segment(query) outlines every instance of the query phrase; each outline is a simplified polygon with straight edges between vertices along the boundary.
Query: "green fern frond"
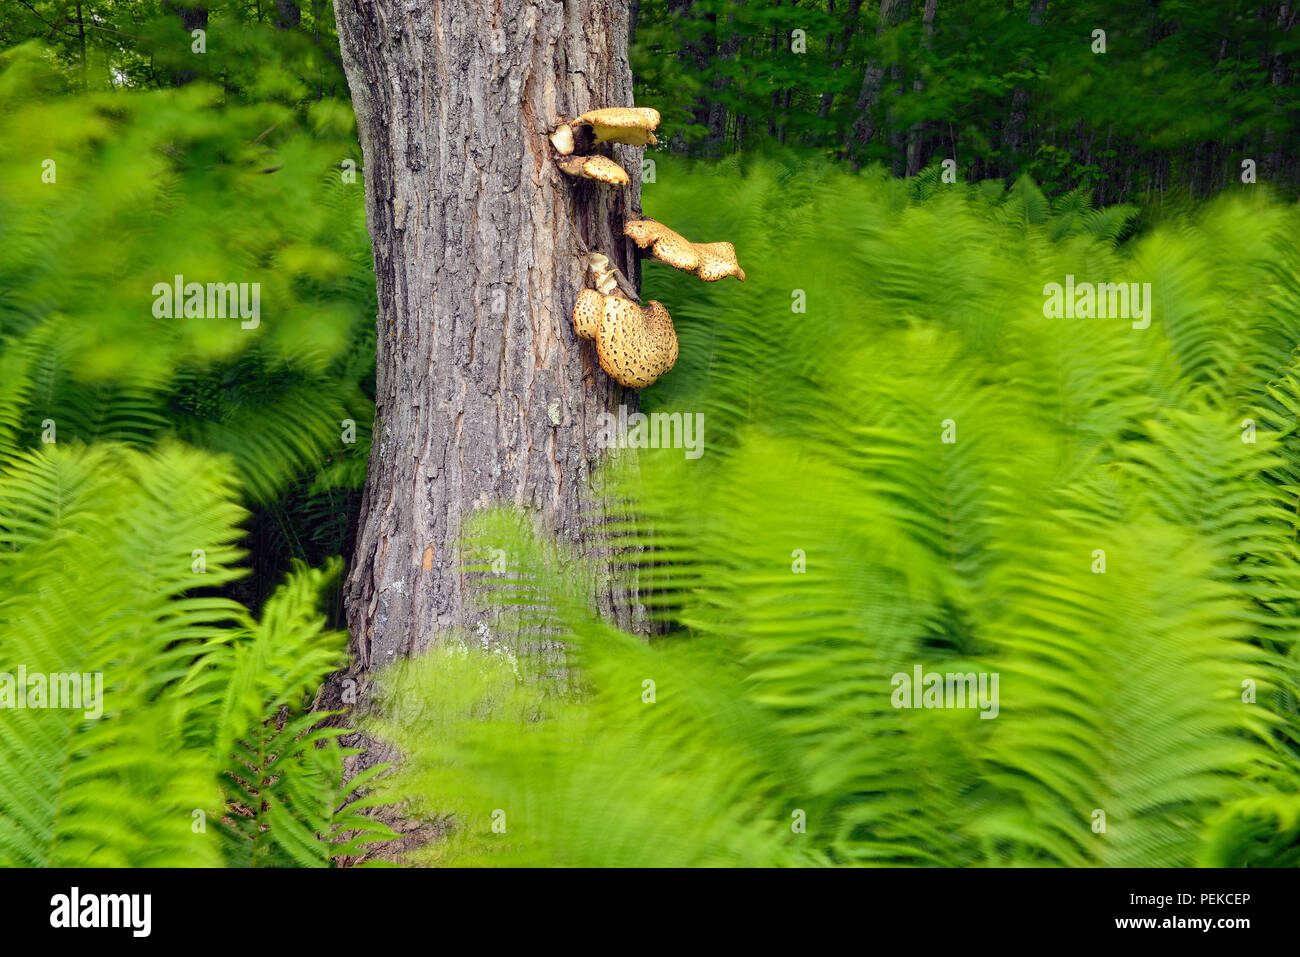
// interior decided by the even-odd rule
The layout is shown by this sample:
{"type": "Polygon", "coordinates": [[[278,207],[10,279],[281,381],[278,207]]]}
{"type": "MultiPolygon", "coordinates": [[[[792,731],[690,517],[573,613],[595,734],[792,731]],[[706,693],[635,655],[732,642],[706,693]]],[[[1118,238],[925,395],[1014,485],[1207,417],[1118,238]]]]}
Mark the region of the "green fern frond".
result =
{"type": "Polygon", "coordinates": [[[750,281],[706,286],[648,263],[644,294],[670,305],[683,347],[678,367],[641,396],[646,413],[703,414],[704,456],[689,459],[682,448],[624,449],[601,477],[608,505],[593,517],[622,566],[610,587],[627,590],[666,633],[646,643],[599,622],[584,569],[516,516],[483,517],[465,550],[483,605],[481,630],[389,674],[378,732],[414,758],[389,783],[441,836],[425,853],[440,863],[845,863],[882,865],[1105,866],[1284,863],[1292,859],[1297,746],[1297,634],[1300,374],[1293,369],[1295,247],[1296,211],[1227,198],[1189,220],[1171,219],[1125,242],[1132,210],[1093,210],[1081,192],[1049,204],[1035,186],[923,188],[776,162],[676,168],[666,160],[645,192],[646,211],[695,239],[733,241],[750,281]],[[1077,281],[1152,283],[1152,320],[1051,318],[1044,310],[1044,284],[1077,281]],[[913,671],[999,678],[998,700],[960,708],[900,708],[891,693],[913,671]]]}

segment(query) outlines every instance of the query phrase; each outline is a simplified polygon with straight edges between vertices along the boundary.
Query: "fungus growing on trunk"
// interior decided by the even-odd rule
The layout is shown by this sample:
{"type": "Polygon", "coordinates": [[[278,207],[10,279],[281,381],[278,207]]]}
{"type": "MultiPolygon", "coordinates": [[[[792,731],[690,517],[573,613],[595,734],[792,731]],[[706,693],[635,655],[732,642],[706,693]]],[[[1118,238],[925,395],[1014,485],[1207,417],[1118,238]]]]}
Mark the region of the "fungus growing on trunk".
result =
{"type": "Polygon", "coordinates": [[[616,186],[627,186],[630,181],[626,172],[613,160],[603,156],[576,156],[556,157],[556,165],[565,173],[571,176],[590,179],[616,186]]]}
{"type": "Polygon", "coordinates": [[[572,121],[570,126],[586,126],[590,128],[595,145],[605,142],[615,142],[630,145],[655,145],[657,141],[653,133],[660,121],[660,113],[653,108],[615,107],[588,111],[572,121]]]}
{"type": "MultiPolygon", "coordinates": [[[[671,317],[661,303],[652,300],[643,307],[634,302],[637,292],[603,254],[587,249],[575,227],[575,238],[585,254],[585,266],[592,273],[595,289],[583,289],[576,298],[572,320],[576,336],[595,341],[598,360],[605,372],[625,387],[646,388],[674,366],[680,349],[671,317]],[[619,293],[620,288],[634,298],[630,299],[619,293]]],[[[608,108],[589,111],[566,123],[558,123],[548,137],[556,152],[554,163],[567,175],[618,185],[629,185],[629,176],[613,159],[591,152],[602,143],[615,142],[630,145],[653,145],[660,114],[652,108],[608,108]]],[[[654,255],[677,268],[693,272],[709,282],[730,274],[745,279],[729,243],[693,244],[654,220],[634,220],[625,225],[625,234],[632,237],[642,249],[652,245],[654,255]]]]}
{"type": "Polygon", "coordinates": [[[742,282],[746,279],[745,274],[738,263],[734,246],[728,242],[718,242],[707,244],[696,244],[695,248],[700,258],[696,273],[702,280],[710,282],[719,280],[728,276],[733,276],[742,282]]]}
{"type": "Polygon", "coordinates": [[[595,340],[604,305],[604,297],[597,290],[585,289],[579,293],[573,312],[573,324],[576,335],[580,338],[588,340],[595,340]]]}
{"type": "Polygon", "coordinates": [[[603,296],[595,290],[585,289],[577,296],[573,316],[574,332],[581,338],[595,340],[598,360],[603,370],[622,385],[637,389],[648,387],[675,365],[680,349],[669,311],[655,300],[642,307],[619,295],[603,296]]]}
{"type": "Polygon", "coordinates": [[[550,141],[557,152],[565,157],[571,155],[575,149],[575,143],[572,128],[567,124],[562,123],[550,134],[550,141]]]}
{"type": "Polygon", "coordinates": [[[594,251],[588,253],[585,260],[586,264],[592,275],[596,290],[604,296],[613,293],[618,284],[618,276],[608,257],[603,254],[594,251]]]}
{"type": "Polygon", "coordinates": [[[619,296],[610,296],[605,299],[604,309],[598,327],[596,341],[598,358],[603,370],[622,385],[638,389],[647,387],[672,368],[678,356],[678,340],[668,312],[659,302],[653,300],[644,308],[619,296]]]}
{"type": "Polygon", "coordinates": [[[651,219],[632,220],[625,224],[624,233],[643,249],[649,248],[653,257],[675,268],[695,274],[704,281],[713,282],[731,275],[743,282],[746,277],[737,260],[734,246],[726,242],[704,243],[691,243],[663,224],[651,219]]]}

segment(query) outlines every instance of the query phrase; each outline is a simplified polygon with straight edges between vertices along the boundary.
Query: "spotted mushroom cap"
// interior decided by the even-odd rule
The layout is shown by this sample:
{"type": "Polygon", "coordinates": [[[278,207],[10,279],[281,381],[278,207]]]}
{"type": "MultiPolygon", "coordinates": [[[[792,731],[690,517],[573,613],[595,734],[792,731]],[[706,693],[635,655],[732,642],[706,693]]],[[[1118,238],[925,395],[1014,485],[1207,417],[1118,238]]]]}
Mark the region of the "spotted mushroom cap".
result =
{"type": "Polygon", "coordinates": [[[689,272],[696,270],[700,263],[699,255],[693,244],[671,230],[665,230],[665,234],[660,236],[653,245],[652,254],[658,259],[675,268],[689,272]]]}
{"type": "Polygon", "coordinates": [[[694,271],[699,263],[699,258],[693,244],[663,224],[653,220],[635,220],[625,224],[624,233],[642,248],[650,247],[654,257],[676,268],[686,271],[694,271]]]}
{"type": "Polygon", "coordinates": [[[587,125],[591,127],[596,144],[609,141],[633,145],[654,145],[658,142],[653,132],[660,122],[660,115],[657,110],[650,108],[626,107],[616,107],[591,110],[574,119],[570,125],[587,125]]]}
{"type": "Polygon", "coordinates": [[[573,313],[573,324],[575,332],[579,338],[591,340],[595,340],[597,331],[604,307],[604,296],[592,289],[584,289],[578,294],[573,313]]]}
{"type": "Polygon", "coordinates": [[[695,248],[700,260],[696,273],[702,280],[710,282],[719,280],[732,275],[742,282],[746,277],[737,260],[734,246],[726,241],[708,244],[696,244],[695,248]]]}
{"type": "Polygon", "coordinates": [[[712,282],[728,276],[734,276],[742,282],[747,277],[737,262],[734,245],[724,242],[702,244],[690,242],[655,219],[631,220],[624,225],[624,233],[643,249],[649,247],[655,258],[681,270],[695,273],[701,280],[712,282]]]}
{"type": "Polygon", "coordinates": [[[664,360],[664,367],[662,375],[673,368],[677,360],[679,352],[679,344],[672,321],[667,309],[658,301],[652,300],[647,303],[643,310],[646,316],[647,331],[651,338],[658,337],[666,339],[670,345],[664,360]]]}
{"type": "Polygon", "coordinates": [[[593,156],[570,156],[557,159],[556,164],[563,172],[572,176],[591,179],[617,186],[629,185],[629,178],[626,172],[613,160],[603,156],[595,155],[593,156]]]}
{"type": "Polygon", "coordinates": [[[677,337],[667,310],[658,301],[652,301],[644,308],[619,296],[607,296],[596,336],[597,357],[604,371],[621,384],[633,388],[646,388],[672,368],[678,356],[677,337]]]}
{"type": "Polygon", "coordinates": [[[625,223],[624,234],[632,239],[639,247],[644,249],[666,232],[672,232],[665,226],[654,219],[631,220],[625,223]]]}

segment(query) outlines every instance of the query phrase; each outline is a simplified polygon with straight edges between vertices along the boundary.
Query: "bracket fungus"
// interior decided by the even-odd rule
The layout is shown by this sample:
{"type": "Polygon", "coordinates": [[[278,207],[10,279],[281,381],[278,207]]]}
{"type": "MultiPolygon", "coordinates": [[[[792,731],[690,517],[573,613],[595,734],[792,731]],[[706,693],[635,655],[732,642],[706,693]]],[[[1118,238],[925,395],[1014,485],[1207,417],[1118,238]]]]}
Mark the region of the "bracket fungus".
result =
{"type": "Polygon", "coordinates": [[[618,274],[616,270],[611,264],[608,257],[603,254],[594,251],[588,253],[585,260],[586,264],[592,275],[597,291],[603,295],[612,294],[618,285],[618,274]]]}
{"type": "Polygon", "coordinates": [[[589,127],[593,137],[593,146],[605,142],[614,142],[636,146],[657,144],[654,132],[660,121],[660,113],[652,108],[628,107],[615,107],[591,110],[571,121],[569,127],[582,126],[589,127]]]}
{"type": "Polygon", "coordinates": [[[661,303],[652,300],[643,307],[619,295],[602,295],[595,290],[585,289],[578,295],[573,314],[574,332],[582,339],[595,339],[598,361],[604,371],[622,385],[637,389],[648,387],[675,365],[679,350],[678,340],[669,313],[661,303]]]}
{"type": "Polygon", "coordinates": [[[573,324],[576,335],[581,339],[595,340],[603,311],[605,298],[600,292],[590,289],[584,289],[579,293],[573,312],[573,324]]]}
{"type": "Polygon", "coordinates": [[[590,156],[579,156],[557,157],[555,163],[567,175],[594,180],[616,186],[627,186],[630,181],[626,172],[613,160],[603,156],[594,155],[590,156]]]}
{"type": "Polygon", "coordinates": [[[560,123],[548,138],[557,152],[565,157],[571,155],[575,149],[575,142],[572,128],[567,123],[560,123]]]}
{"type": "MultiPolygon", "coordinates": [[[[576,298],[572,320],[576,336],[595,342],[599,364],[608,375],[627,388],[646,388],[674,367],[679,353],[679,344],[670,314],[657,300],[638,306],[636,289],[603,254],[588,249],[574,225],[569,222],[596,287],[583,289],[576,298]]],[[[621,186],[630,184],[629,176],[613,159],[593,151],[603,143],[618,143],[635,146],[655,145],[660,113],[652,108],[621,107],[591,110],[567,122],[559,121],[548,136],[555,151],[554,162],[564,174],[621,186]]],[[[649,218],[626,222],[623,232],[643,250],[649,248],[654,257],[711,283],[730,275],[744,282],[745,274],[738,264],[734,247],[729,243],[692,243],[662,224],[649,218]]]]}
{"type": "Polygon", "coordinates": [[[632,220],[625,224],[624,233],[643,249],[649,248],[653,257],[680,270],[693,273],[704,281],[712,282],[731,275],[743,282],[746,277],[737,260],[734,246],[728,242],[692,243],[663,224],[651,219],[632,220]]]}
{"type": "Polygon", "coordinates": [[[555,162],[564,173],[572,176],[592,179],[618,186],[629,185],[628,174],[610,158],[592,153],[601,143],[619,143],[631,145],[654,145],[657,141],[653,132],[661,119],[658,111],[650,108],[617,107],[591,110],[568,122],[559,121],[549,135],[549,140],[556,153],[555,162]]]}

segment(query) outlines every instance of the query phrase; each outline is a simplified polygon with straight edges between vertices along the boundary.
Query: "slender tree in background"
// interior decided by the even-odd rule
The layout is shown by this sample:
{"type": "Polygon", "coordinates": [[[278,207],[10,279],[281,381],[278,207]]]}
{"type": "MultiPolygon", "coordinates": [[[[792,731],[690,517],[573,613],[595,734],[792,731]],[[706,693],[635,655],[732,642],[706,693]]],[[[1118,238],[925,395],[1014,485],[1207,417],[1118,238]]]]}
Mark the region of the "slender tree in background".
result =
{"type": "Polygon", "coordinates": [[[294,29],[300,25],[302,13],[297,0],[276,0],[275,25],[277,29],[284,30],[294,29]]]}
{"type": "MultiPolygon", "coordinates": [[[[923,122],[917,121],[908,130],[906,175],[914,176],[920,171],[922,164],[922,150],[925,126],[923,122]]],[[[923,11],[921,47],[927,53],[931,50],[934,27],[934,22],[938,0],[926,0],[923,11]]],[[[919,71],[913,81],[913,90],[919,94],[924,90],[924,81],[919,71]]]]}
{"type": "MultiPolygon", "coordinates": [[[[559,175],[547,136],[555,121],[593,108],[633,104],[627,0],[567,4],[511,0],[492,8],[466,1],[411,5],[400,0],[336,0],[338,29],[364,155],[366,202],[378,291],[376,421],[356,548],[345,592],[353,658],[348,674],[335,676],[324,698],[326,706],[348,701],[349,678],[364,705],[371,670],[425,649],[458,625],[483,631],[469,598],[460,542],[465,521],[491,503],[525,508],[540,530],[570,543],[589,558],[599,547],[599,531],[584,525],[584,507],[592,502],[599,415],[636,400],[599,370],[593,350],[576,338],[569,323],[575,295],[584,282],[584,248],[601,251],[636,282],[635,261],[621,224],[639,204],[639,150],[617,147],[633,185],[619,190],[559,175]]],[[[622,598],[607,585],[598,605],[616,620],[624,619],[622,598]]]]}
{"type": "MultiPolygon", "coordinates": [[[[1022,81],[1015,88],[1012,95],[1011,111],[1006,124],[1005,142],[1007,155],[1012,161],[1021,161],[1024,145],[1024,136],[1028,112],[1029,89],[1022,81]]],[[[1041,28],[1046,11],[1047,0],[1032,0],[1028,16],[1028,23],[1035,28],[1041,28]]],[[[1032,59],[1021,60],[1021,68],[1026,72],[1032,69],[1032,59]]]]}
{"type": "MultiPolygon", "coordinates": [[[[862,4],[862,0],[850,0],[847,13],[838,32],[826,40],[829,54],[833,43],[833,54],[829,57],[830,73],[833,75],[841,69],[847,52],[857,31],[862,4]]],[[[818,116],[821,120],[826,120],[829,116],[834,97],[834,91],[821,92],[819,99],[818,116]]],[[[828,0],[828,12],[834,14],[834,1],[828,0]]]]}
{"type": "MultiPolygon", "coordinates": [[[[188,35],[195,30],[208,28],[209,12],[207,6],[192,6],[173,3],[169,0],[165,0],[164,9],[173,10],[178,15],[184,31],[188,35]]],[[[191,70],[181,70],[176,72],[172,82],[177,86],[181,86],[193,81],[197,74],[191,70]]],[[[83,44],[82,56],[84,61],[85,52],[83,44]]]]}
{"type": "MultiPolygon", "coordinates": [[[[876,134],[877,126],[873,115],[879,104],[886,68],[880,61],[873,59],[868,61],[863,74],[863,79],[854,110],[856,118],[846,136],[845,145],[846,152],[856,145],[866,144],[876,134]]],[[[878,38],[886,32],[904,21],[909,11],[909,0],[880,0],[876,33],[878,38]]]]}
{"type": "Polygon", "coordinates": [[[736,56],[740,48],[741,37],[735,26],[736,11],[743,6],[743,0],[739,0],[721,17],[715,14],[710,18],[716,25],[720,25],[722,38],[716,49],[715,74],[710,85],[707,108],[708,138],[705,151],[707,156],[714,157],[722,155],[726,141],[729,112],[721,96],[727,85],[727,77],[716,68],[726,68],[736,56]]]}
{"type": "MultiPolygon", "coordinates": [[[[716,15],[711,12],[701,13],[693,12],[691,0],[667,0],[667,11],[679,38],[677,57],[683,68],[701,76],[709,69],[717,52],[716,33],[716,15]]],[[[690,117],[693,125],[709,129],[710,108],[703,96],[696,95],[690,107],[690,117]]],[[[680,133],[675,133],[673,137],[674,146],[679,151],[685,151],[686,144],[680,133]]]]}

